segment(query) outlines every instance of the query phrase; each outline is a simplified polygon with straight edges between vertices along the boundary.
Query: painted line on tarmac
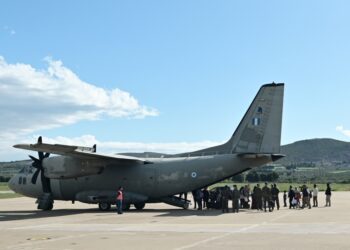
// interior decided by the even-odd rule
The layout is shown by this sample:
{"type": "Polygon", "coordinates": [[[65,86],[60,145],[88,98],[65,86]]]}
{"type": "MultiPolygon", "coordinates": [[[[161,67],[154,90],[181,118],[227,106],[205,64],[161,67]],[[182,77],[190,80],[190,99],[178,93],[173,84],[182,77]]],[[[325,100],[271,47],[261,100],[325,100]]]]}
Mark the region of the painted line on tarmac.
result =
{"type": "Polygon", "coordinates": [[[199,245],[213,241],[224,238],[231,235],[233,233],[228,233],[221,235],[212,237],[204,240],[199,241],[189,245],[184,246],[179,248],[175,248],[175,250],[182,250],[191,248],[196,247],[199,245]]]}
{"type": "Polygon", "coordinates": [[[274,218],[268,221],[263,222],[258,224],[254,224],[246,227],[244,227],[234,232],[230,232],[223,235],[217,236],[212,237],[204,240],[199,241],[189,245],[184,246],[179,248],[175,248],[175,250],[182,250],[196,247],[205,243],[206,243],[220,239],[230,236],[235,233],[243,233],[253,229],[255,229],[260,226],[266,225],[271,222],[275,221],[288,216],[291,215],[292,212],[288,212],[288,213],[274,218]]]}
{"type": "Polygon", "coordinates": [[[189,245],[184,246],[179,248],[175,248],[175,250],[182,250],[191,248],[196,247],[203,244],[220,239],[230,236],[235,233],[241,233],[249,230],[259,226],[259,224],[254,224],[240,229],[237,231],[223,234],[223,235],[216,236],[203,240],[199,241],[189,245]]]}

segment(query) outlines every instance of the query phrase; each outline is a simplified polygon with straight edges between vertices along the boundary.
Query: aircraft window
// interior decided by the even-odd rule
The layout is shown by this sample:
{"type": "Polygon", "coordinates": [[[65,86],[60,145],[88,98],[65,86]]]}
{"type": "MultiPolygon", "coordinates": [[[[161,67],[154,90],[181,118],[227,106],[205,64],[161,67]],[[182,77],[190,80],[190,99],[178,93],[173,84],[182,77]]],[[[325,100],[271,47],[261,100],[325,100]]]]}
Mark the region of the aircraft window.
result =
{"type": "Polygon", "coordinates": [[[22,184],[22,177],[19,177],[19,182],[17,183],[22,184]]]}
{"type": "Polygon", "coordinates": [[[23,177],[23,181],[22,179],[24,186],[26,183],[26,179],[27,178],[23,177]]]}
{"type": "Polygon", "coordinates": [[[253,118],[252,123],[253,126],[257,126],[260,125],[260,119],[258,118],[253,118]]]}
{"type": "Polygon", "coordinates": [[[260,114],[262,114],[263,110],[262,107],[258,107],[258,111],[256,111],[260,114]]]}

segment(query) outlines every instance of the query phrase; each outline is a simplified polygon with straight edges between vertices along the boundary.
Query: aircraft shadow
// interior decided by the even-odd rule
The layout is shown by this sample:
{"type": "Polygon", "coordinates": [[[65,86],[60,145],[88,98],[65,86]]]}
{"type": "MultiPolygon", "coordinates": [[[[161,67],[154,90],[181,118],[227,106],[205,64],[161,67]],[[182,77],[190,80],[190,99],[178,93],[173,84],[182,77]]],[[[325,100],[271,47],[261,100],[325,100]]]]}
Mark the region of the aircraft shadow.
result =
{"type": "Polygon", "coordinates": [[[53,217],[59,217],[69,215],[79,214],[86,213],[97,213],[100,211],[99,210],[95,208],[90,208],[92,209],[58,209],[50,211],[32,210],[9,211],[6,211],[0,210],[0,221],[9,221],[20,220],[33,219],[37,219],[53,217]]]}
{"type": "Polygon", "coordinates": [[[128,211],[128,213],[132,212],[137,213],[160,213],[154,216],[157,217],[178,217],[197,216],[205,216],[207,217],[212,216],[217,216],[222,214],[221,210],[205,210],[207,209],[199,210],[195,210],[187,209],[189,210],[181,209],[143,209],[142,211],[132,210],[128,211]]]}
{"type": "MultiPolygon", "coordinates": [[[[9,211],[0,210],[0,221],[11,221],[33,219],[37,219],[55,217],[60,217],[69,215],[84,214],[111,214],[116,213],[115,209],[105,212],[100,211],[98,208],[89,208],[85,209],[55,209],[51,211],[31,210],[9,211]]],[[[133,209],[123,212],[126,214],[152,213],[157,214],[153,217],[176,217],[199,216],[218,216],[222,214],[221,210],[193,210],[189,209],[189,210],[175,208],[173,209],[144,209],[140,211],[133,209]]]]}

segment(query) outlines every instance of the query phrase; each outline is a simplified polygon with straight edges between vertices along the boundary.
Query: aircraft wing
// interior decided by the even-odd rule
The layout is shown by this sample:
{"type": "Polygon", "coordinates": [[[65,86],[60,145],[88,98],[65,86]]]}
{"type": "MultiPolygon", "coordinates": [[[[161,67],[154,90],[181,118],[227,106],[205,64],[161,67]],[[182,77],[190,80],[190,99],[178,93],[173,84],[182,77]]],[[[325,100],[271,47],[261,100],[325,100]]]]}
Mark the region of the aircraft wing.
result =
{"type": "Polygon", "coordinates": [[[111,155],[96,153],[95,148],[76,146],[57,144],[37,143],[35,144],[17,144],[12,147],[28,150],[40,152],[44,152],[61,155],[65,156],[69,156],[84,159],[97,160],[114,161],[133,162],[137,162],[146,164],[153,163],[144,159],[130,156],[121,155],[115,154],[117,155],[111,155]]]}

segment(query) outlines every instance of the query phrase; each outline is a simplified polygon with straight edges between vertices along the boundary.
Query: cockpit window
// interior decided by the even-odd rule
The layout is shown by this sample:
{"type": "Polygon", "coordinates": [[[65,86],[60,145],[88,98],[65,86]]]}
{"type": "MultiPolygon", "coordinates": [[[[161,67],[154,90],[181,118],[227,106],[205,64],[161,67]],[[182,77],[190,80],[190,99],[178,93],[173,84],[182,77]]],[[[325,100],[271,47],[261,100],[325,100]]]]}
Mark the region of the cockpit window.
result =
{"type": "Polygon", "coordinates": [[[21,173],[25,173],[26,171],[27,166],[25,167],[24,167],[18,172],[21,173]]]}

